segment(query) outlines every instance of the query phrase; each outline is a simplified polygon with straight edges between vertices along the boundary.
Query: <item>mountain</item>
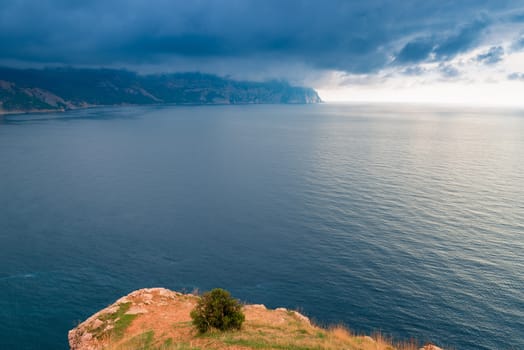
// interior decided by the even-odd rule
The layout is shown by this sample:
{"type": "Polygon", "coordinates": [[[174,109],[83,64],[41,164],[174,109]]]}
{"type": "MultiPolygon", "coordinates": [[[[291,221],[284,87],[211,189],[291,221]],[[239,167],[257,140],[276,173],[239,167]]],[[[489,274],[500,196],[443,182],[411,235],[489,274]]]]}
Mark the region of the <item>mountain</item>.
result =
{"type": "Polygon", "coordinates": [[[201,73],[185,73],[142,75],[125,70],[61,68],[27,69],[0,68],[0,113],[16,113],[46,111],[57,111],[103,105],[137,105],[167,103],[178,104],[296,104],[318,103],[322,101],[316,91],[310,88],[292,86],[283,81],[258,82],[238,81],[201,73]]]}

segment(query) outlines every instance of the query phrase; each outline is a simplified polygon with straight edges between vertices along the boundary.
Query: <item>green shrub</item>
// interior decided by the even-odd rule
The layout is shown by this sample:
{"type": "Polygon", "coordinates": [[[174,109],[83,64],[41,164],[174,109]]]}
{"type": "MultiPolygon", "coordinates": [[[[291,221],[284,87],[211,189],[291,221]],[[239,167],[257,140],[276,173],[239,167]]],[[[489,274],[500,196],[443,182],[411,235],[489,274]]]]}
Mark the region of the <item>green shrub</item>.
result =
{"type": "Polygon", "coordinates": [[[238,300],[232,298],[229,292],[220,288],[216,288],[209,292],[204,293],[194,309],[191,312],[191,317],[193,320],[193,325],[197,328],[200,333],[204,333],[213,328],[223,331],[225,330],[240,329],[245,317],[242,311],[242,307],[238,300]]]}

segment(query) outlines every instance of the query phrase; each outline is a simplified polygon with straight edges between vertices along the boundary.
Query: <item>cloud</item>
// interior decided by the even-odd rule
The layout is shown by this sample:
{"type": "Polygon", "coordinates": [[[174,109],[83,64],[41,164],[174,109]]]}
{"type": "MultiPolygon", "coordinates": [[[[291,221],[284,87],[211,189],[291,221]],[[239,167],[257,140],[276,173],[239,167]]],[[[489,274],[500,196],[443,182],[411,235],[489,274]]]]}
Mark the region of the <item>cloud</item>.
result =
{"type": "Polygon", "coordinates": [[[447,64],[441,63],[438,68],[442,76],[447,79],[451,79],[459,77],[461,73],[460,72],[457,68],[449,64],[447,64]]]}
{"type": "MultiPolygon", "coordinates": [[[[406,43],[395,57],[394,64],[403,66],[427,62],[443,62],[450,61],[458,55],[468,51],[475,47],[480,41],[489,22],[484,15],[468,23],[459,27],[454,31],[449,31],[438,34],[432,36],[418,37],[406,43]]],[[[503,48],[499,46],[493,47],[487,52],[478,56],[477,60],[486,64],[493,64],[501,60],[504,53],[503,48]]],[[[454,76],[454,70],[445,69],[443,74],[447,77],[454,76]]],[[[406,70],[409,74],[411,70],[406,70]]]]}
{"type": "Polygon", "coordinates": [[[474,47],[482,36],[484,30],[489,23],[485,17],[483,17],[460,27],[456,32],[444,33],[437,37],[419,37],[405,44],[395,58],[396,64],[417,63],[430,60],[443,61],[449,60],[461,53],[465,52],[474,47]]]}
{"type": "Polygon", "coordinates": [[[478,43],[483,31],[487,28],[489,21],[484,17],[480,19],[477,19],[471,23],[462,27],[458,32],[447,37],[440,43],[438,45],[435,51],[437,58],[442,59],[449,59],[455,57],[457,54],[462,53],[472,48],[478,43]]]}
{"type": "Polygon", "coordinates": [[[513,22],[518,22],[516,23],[524,22],[524,12],[519,12],[511,14],[510,19],[513,22]]]}
{"type": "Polygon", "coordinates": [[[407,43],[400,51],[396,57],[396,61],[399,63],[407,63],[420,62],[426,60],[433,51],[435,47],[435,42],[434,38],[429,38],[418,38],[412,41],[407,43]]]}
{"type": "Polygon", "coordinates": [[[46,65],[51,64],[138,67],[156,67],[160,70],[205,70],[210,72],[233,73],[245,69],[246,74],[261,71],[272,71],[272,67],[290,67],[296,75],[299,66],[305,76],[309,71],[334,70],[354,74],[372,74],[392,66],[406,66],[426,61],[445,62],[480,45],[485,35],[495,22],[503,20],[513,24],[517,18],[500,15],[523,5],[524,1],[481,1],[461,0],[451,1],[429,0],[423,2],[415,0],[396,1],[372,0],[362,2],[339,0],[326,0],[320,3],[306,0],[267,1],[243,0],[173,1],[165,0],[95,0],[82,2],[65,0],[3,0],[0,10],[0,63],[16,62],[22,65],[46,65]]]}
{"type": "Polygon", "coordinates": [[[511,50],[514,51],[520,51],[524,49],[524,33],[521,33],[518,38],[514,39],[512,43],[511,44],[511,50]]]}
{"type": "Polygon", "coordinates": [[[504,50],[503,47],[499,46],[495,46],[490,48],[487,52],[484,52],[476,56],[476,61],[484,64],[491,65],[495,64],[501,61],[504,54],[504,50]]]}
{"type": "Polygon", "coordinates": [[[401,71],[401,74],[409,76],[420,76],[424,74],[428,71],[427,69],[420,66],[410,66],[401,71]]]}
{"type": "Polygon", "coordinates": [[[509,79],[507,80],[518,81],[524,81],[524,73],[516,72],[509,74],[507,78],[509,79]]]}

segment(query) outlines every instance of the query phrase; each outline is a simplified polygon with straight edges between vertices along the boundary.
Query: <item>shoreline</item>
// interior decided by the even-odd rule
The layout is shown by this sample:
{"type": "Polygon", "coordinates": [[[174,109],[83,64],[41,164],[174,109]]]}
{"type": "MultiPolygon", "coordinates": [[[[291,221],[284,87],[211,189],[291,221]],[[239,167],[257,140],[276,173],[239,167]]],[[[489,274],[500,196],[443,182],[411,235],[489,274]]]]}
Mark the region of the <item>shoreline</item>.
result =
{"type": "Polygon", "coordinates": [[[60,109],[54,110],[48,109],[46,110],[26,110],[28,111],[18,110],[10,111],[0,110],[0,116],[18,115],[29,114],[38,114],[55,113],[59,112],[59,113],[68,111],[73,109],[64,110],[66,109],[60,109]]]}
{"type": "Polygon", "coordinates": [[[62,113],[78,110],[94,108],[115,107],[134,107],[157,106],[238,106],[261,105],[291,105],[295,106],[324,104],[327,103],[323,101],[316,103],[166,103],[144,104],[128,104],[106,105],[92,105],[63,109],[28,110],[18,110],[8,111],[0,109],[0,116],[32,114],[39,114],[62,113]]]}

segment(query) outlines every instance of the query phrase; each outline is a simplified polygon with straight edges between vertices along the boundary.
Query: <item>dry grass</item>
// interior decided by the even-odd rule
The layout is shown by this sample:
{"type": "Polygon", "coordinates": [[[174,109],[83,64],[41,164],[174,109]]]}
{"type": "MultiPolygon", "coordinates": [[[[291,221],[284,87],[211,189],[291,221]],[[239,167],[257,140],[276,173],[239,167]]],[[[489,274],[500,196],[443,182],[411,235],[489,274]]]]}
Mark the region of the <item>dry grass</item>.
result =
{"type": "MultiPolygon", "coordinates": [[[[289,313],[281,313],[280,317],[284,320],[280,325],[276,325],[263,319],[249,319],[244,325],[241,331],[234,331],[224,332],[214,331],[202,335],[193,330],[191,323],[174,324],[173,328],[186,330],[186,336],[175,339],[166,335],[157,335],[152,329],[122,341],[117,339],[108,342],[108,346],[103,350],[167,350],[230,349],[268,349],[291,350],[338,350],[342,349],[353,350],[418,350],[419,348],[415,342],[394,343],[388,338],[379,333],[369,336],[352,334],[348,329],[342,326],[337,326],[325,329],[308,324],[289,313]]],[[[267,310],[268,314],[276,311],[267,310]]]]}

